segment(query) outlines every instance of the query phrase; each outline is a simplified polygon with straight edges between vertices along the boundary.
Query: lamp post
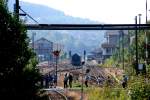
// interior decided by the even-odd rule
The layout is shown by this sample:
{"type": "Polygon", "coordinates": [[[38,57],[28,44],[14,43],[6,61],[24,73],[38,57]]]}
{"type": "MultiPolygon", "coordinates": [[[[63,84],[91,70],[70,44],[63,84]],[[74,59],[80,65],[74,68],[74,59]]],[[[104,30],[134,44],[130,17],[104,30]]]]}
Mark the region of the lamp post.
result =
{"type": "Polygon", "coordinates": [[[58,58],[61,50],[57,50],[53,51],[53,53],[56,58],[56,68],[55,72],[56,76],[56,87],[57,85],[57,70],[58,58]]]}

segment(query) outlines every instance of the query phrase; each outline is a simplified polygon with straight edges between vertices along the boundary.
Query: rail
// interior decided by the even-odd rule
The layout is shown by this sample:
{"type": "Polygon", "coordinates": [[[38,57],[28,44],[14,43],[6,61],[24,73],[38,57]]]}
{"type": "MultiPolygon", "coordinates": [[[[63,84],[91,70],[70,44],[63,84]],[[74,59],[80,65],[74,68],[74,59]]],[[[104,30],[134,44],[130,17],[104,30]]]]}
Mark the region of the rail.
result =
{"type": "Polygon", "coordinates": [[[66,97],[63,93],[59,92],[64,90],[60,89],[62,90],[56,89],[50,89],[45,91],[47,91],[47,93],[49,100],[68,100],[67,95],[66,97]]]}

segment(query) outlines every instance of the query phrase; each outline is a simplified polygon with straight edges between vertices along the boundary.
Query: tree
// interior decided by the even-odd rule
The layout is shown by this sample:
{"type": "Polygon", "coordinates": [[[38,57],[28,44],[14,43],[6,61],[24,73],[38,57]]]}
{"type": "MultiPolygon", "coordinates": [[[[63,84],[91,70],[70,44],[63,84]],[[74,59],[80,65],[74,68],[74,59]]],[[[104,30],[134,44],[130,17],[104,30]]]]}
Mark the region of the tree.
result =
{"type": "Polygon", "coordinates": [[[15,16],[11,15],[6,8],[3,0],[1,0],[0,3],[0,49],[0,60],[1,58],[0,65],[0,100],[3,96],[5,99],[5,100],[10,99],[15,100],[19,99],[20,100],[36,100],[37,96],[36,93],[38,89],[38,87],[37,83],[40,77],[38,76],[40,76],[37,69],[36,68],[36,63],[34,63],[33,58],[35,57],[32,51],[29,47],[28,45],[29,43],[28,38],[26,32],[26,30],[20,20],[19,22],[18,22],[15,16]],[[30,69],[29,71],[29,67],[30,65],[30,69]]]}

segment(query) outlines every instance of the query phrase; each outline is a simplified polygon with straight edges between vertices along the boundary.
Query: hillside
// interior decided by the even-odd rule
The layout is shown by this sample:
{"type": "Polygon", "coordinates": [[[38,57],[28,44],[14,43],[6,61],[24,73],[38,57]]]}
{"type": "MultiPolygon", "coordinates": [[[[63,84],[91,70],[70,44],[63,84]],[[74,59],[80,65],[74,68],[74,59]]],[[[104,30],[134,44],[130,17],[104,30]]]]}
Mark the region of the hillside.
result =
{"type": "MultiPolygon", "coordinates": [[[[82,50],[87,50],[88,52],[97,47],[100,46],[100,45],[104,39],[104,31],[77,31],[73,30],[73,31],[66,30],[62,30],[58,31],[51,30],[49,31],[29,31],[28,33],[30,38],[32,32],[36,32],[37,33],[35,37],[36,40],[40,38],[40,37],[44,37],[49,40],[55,42],[61,43],[64,44],[65,48],[65,50],[73,50],[71,51],[80,53],[84,51],[82,50]]],[[[49,7],[41,5],[33,4],[25,2],[20,2],[20,4],[21,8],[34,18],[36,20],[40,23],[55,24],[96,24],[100,22],[92,21],[92,20],[75,17],[69,16],[64,14],[64,12],[59,11],[49,7]]],[[[27,23],[34,23],[31,19],[27,18],[27,23]]],[[[9,3],[9,7],[11,8],[12,11],[12,6],[13,2],[12,1],[9,3]]]]}

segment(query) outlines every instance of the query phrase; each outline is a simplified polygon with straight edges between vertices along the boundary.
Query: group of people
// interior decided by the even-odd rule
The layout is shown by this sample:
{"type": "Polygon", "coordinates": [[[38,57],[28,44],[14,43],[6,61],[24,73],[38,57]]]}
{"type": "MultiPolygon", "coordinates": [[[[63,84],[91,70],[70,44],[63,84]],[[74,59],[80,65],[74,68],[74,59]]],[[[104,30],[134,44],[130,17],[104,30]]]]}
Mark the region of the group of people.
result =
{"type": "Polygon", "coordinates": [[[69,74],[66,73],[64,77],[64,88],[68,88],[68,84],[69,82],[69,87],[72,88],[73,75],[74,74],[69,73],[69,74]]]}
{"type": "MultiPolygon", "coordinates": [[[[67,72],[64,76],[64,88],[68,88],[68,85],[71,89],[72,88],[73,76],[73,74],[71,73],[67,74],[67,72]]],[[[86,87],[88,87],[88,83],[90,79],[90,77],[87,73],[85,76],[84,83],[86,87]]]]}
{"type": "MultiPolygon", "coordinates": [[[[66,72],[64,79],[64,88],[67,88],[68,86],[68,82],[69,80],[69,85],[71,89],[72,87],[72,85],[73,77],[71,73],[70,72],[68,76],[66,72]]],[[[121,84],[123,88],[126,88],[127,86],[128,80],[128,76],[127,75],[123,75],[123,79],[121,84]]],[[[89,72],[90,71],[86,72],[84,82],[85,86],[88,87],[88,84],[91,78],[90,77],[89,72]]],[[[110,76],[108,76],[106,82],[106,83],[108,86],[112,86],[113,82],[113,81],[110,76]]],[[[99,76],[97,78],[97,84],[99,85],[105,81],[105,79],[103,77],[99,76]]]]}
{"type": "MultiPolygon", "coordinates": [[[[48,74],[44,76],[42,82],[42,83],[44,87],[49,88],[49,87],[52,88],[52,87],[56,88],[57,82],[57,78],[56,74],[48,74]],[[43,81],[45,81],[45,85],[44,86],[43,81]]],[[[71,73],[68,74],[67,72],[64,76],[64,81],[63,79],[64,84],[64,88],[68,88],[68,87],[72,88],[73,76],[73,74],[71,73]]],[[[127,87],[127,83],[128,79],[127,75],[123,75],[123,79],[121,84],[123,88],[126,88],[127,87]]],[[[88,71],[85,76],[84,83],[86,87],[88,87],[88,83],[90,79],[90,76],[88,71]]],[[[102,82],[103,84],[104,78],[100,77],[99,75],[97,78],[97,83],[99,86],[102,82]]],[[[111,84],[111,79],[108,75],[107,82],[105,83],[110,84],[111,84]]]]}
{"type": "MultiPolygon", "coordinates": [[[[127,75],[123,75],[123,78],[121,82],[122,87],[125,88],[127,87],[128,80],[128,76],[127,75]]],[[[113,81],[109,75],[106,80],[106,84],[108,86],[112,86],[113,82],[113,81]]],[[[105,81],[105,79],[102,77],[98,76],[97,79],[97,84],[99,85],[105,81]]]]}
{"type": "Polygon", "coordinates": [[[45,81],[45,87],[48,88],[50,87],[51,89],[52,87],[56,88],[57,81],[57,77],[56,74],[48,74],[44,76],[42,81],[45,81]]]}

